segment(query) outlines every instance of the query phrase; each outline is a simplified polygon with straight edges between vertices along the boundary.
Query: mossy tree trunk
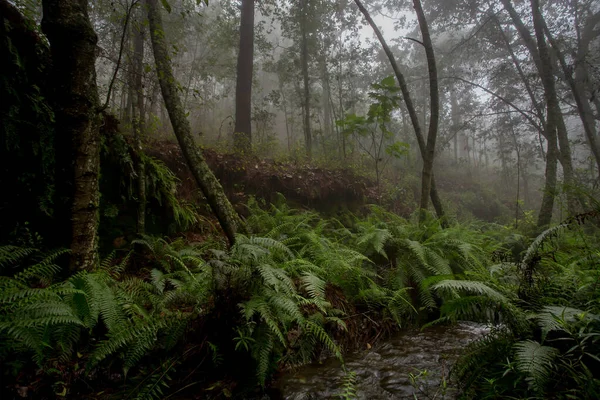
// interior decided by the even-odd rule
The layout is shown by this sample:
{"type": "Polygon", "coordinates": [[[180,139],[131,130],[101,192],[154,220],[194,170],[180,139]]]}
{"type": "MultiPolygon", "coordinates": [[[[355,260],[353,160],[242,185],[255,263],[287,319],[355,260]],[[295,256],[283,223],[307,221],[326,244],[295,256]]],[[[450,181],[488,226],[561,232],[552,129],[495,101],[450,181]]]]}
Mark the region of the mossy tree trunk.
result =
{"type": "Polygon", "coordinates": [[[194,143],[189,122],[184,111],[181,100],[177,92],[177,85],[172,69],[164,33],[161,12],[157,0],[146,0],[151,40],[158,77],[163,97],[172,126],[189,168],[202,192],[206,198],[231,244],[235,243],[235,235],[238,230],[243,228],[241,221],[225,194],[221,185],[208,166],[198,147],[194,143]]]}
{"type": "Polygon", "coordinates": [[[99,168],[100,140],[98,118],[99,99],[97,90],[95,65],[97,37],[89,20],[87,0],[44,0],[42,27],[50,43],[53,66],[52,76],[53,88],[53,101],[56,118],[57,134],[70,139],[73,159],[73,193],[71,219],[71,261],[70,265],[72,270],[91,269],[97,265],[97,238],[99,195],[99,168]]]}

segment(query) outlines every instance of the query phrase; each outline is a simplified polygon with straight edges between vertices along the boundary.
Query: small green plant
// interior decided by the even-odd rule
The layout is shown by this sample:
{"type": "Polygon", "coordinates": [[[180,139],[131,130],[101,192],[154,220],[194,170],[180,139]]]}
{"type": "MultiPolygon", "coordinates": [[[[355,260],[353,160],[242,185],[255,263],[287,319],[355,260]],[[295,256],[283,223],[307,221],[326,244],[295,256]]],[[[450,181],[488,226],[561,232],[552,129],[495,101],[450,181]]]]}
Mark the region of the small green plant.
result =
{"type": "Polygon", "coordinates": [[[338,395],[340,399],[345,400],[353,400],[357,399],[357,390],[356,385],[357,381],[357,377],[355,372],[350,370],[345,370],[346,373],[343,379],[342,386],[342,392],[338,395]]]}

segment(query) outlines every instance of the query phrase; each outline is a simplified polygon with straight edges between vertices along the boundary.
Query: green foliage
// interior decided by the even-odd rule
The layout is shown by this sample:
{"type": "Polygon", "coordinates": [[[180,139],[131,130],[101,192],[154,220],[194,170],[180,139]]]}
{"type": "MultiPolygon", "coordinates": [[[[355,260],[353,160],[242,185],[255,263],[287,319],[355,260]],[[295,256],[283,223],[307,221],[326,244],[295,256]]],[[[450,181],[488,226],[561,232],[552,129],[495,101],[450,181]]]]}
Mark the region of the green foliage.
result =
{"type": "Polygon", "coordinates": [[[353,400],[357,398],[356,379],[357,381],[356,373],[348,370],[345,375],[342,384],[342,391],[339,395],[339,398],[345,400],[353,400]]]}
{"type": "Polygon", "coordinates": [[[490,267],[491,275],[478,274],[475,278],[481,282],[442,281],[433,286],[456,291],[456,297],[442,306],[442,318],[465,318],[479,320],[486,316],[488,321],[498,321],[497,314],[502,315],[503,326],[473,345],[459,363],[456,373],[468,398],[504,397],[535,398],[597,398],[600,390],[600,376],[595,372],[600,364],[599,351],[600,326],[598,316],[598,293],[585,282],[598,282],[597,246],[581,246],[590,240],[596,243],[594,230],[587,234],[575,223],[576,218],[546,230],[537,236],[525,250],[518,253],[512,262],[505,262],[490,267]],[[459,293],[466,292],[466,297],[459,293]]]}

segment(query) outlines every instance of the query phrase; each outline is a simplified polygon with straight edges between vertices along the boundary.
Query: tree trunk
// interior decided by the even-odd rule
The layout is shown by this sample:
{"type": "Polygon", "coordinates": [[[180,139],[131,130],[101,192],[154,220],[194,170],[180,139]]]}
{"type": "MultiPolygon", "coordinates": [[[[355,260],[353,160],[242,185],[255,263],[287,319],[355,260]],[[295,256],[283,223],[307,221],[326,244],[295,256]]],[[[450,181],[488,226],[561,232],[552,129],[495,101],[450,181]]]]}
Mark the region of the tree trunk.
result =
{"type": "Polygon", "coordinates": [[[429,32],[428,25],[422,8],[420,0],[414,0],[413,3],[417,15],[427,59],[429,79],[430,111],[430,117],[427,141],[422,173],[422,186],[420,207],[421,211],[420,217],[420,221],[423,222],[426,216],[425,212],[428,207],[431,188],[431,182],[432,178],[439,119],[439,112],[440,108],[437,69],[433,46],[429,32]]]}
{"type": "Polygon", "coordinates": [[[221,185],[206,163],[199,149],[195,144],[191,133],[191,129],[182,106],[181,100],[177,92],[177,86],[169,59],[169,55],[164,34],[162,18],[158,4],[158,0],[146,0],[151,38],[157,73],[163,97],[172,126],[187,163],[197,183],[212,209],[231,244],[235,243],[235,235],[237,231],[243,229],[242,223],[225,194],[221,185]]]}
{"type": "Polygon", "coordinates": [[[547,149],[545,175],[545,183],[542,201],[538,218],[537,227],[544,227],[550,224],[552,219],[555,198],[557,194],[556,188],[557,182],[557,167],[558,149],[555,135],[552,139],[547,141],[547,149]]]}
{"type": "Polygon", "coordinates": [[[44,0],[42,27],[50,43],[53,65],[54,101],[57,132],[71,139],[73,161],[73,179],[74,185],[71,220],[71,270],[93,269],[98,263],[97,247],[98,210],[99,204],[99,175],[100,141],[98,117],[99,100],[97,91],[95,66],[97,37],[89,20],[87,0],[44,0]]]}
{"type": "Polygon", "coordinates": [[[301,63],[303,79],[304,93],[303,101],[304,115],[304,131],[306,151],[309,159],[312,159],[312,135],[310,123],[310,92],[308,66],[308,49],[307,26],[308,23],[306,13],[307,0],[300,0],[301,8],[301,26],[300,26],[302,38],[301,49],[301,63]]]}
{"type": "MultiPolygon", "coordinates": [[[[380,42],[389,60],[399,84],[415,133],[422,159],[425,161],[427,154],[427,150],[425,140],[423,136],[418,116],[410,95],[405,79],[398,66],[394,56],[377,26],[366,9],[362,4],[360,0],[354,0],[358,7],[374,31],[380,42]]],[[[430,194],[432,203],[436,211],[438,218],[442,218],[445,215],[441,201],[438,195],[433,172],[431,172],[430,183],[430,194]]]]}
{"type": "Polygon", "coordinates": [[[564,121],[555,88],[553,65],[545,42],[543,30],[543,20],[539,11],[539,2],[530,1],[534,18],[535,40],[512,5],[511,0],[501,0],[505,9],[509,14],[515,26],[531,55],[544,87],[544,93],[547,105],[547,117],[545,133],[547,141],[553,141],[556,136],[560,145],[557,156],[562,165],[568,199],[569,213],[575,213],[577,208],[577,201],[573,190],[575,185],[570,146],[564,121]]]}
{"type": "Polygon", "coordinates": [[[552,123],[548,122],[548,125],[556,129],[559,146],[559,159],[563,168],[564,182],[565,180],[568,207],[569,213],[574,216],[579,210],[577,200],[574,194],[574,189],[575,181],[570,148],[566,127],[556,92],[553,63],[546,42],[543,27],[544,23],[539,6],[539,0],[531,0],[531,4],[535,34],[539,52],[541,70],[540,75],[543,84],[547,107],[547,121],[553,120],[552,123]]]}
{"type": "MultiPolygon", "coordinates": [[[[555,40],[542,17],[541,18],[545,32],[559,62],[571,90],[577,106],[578,111],[590,149],[595,160],[598,173],[598,177],[600,177],[600,148],[597,143],[594,116],[590,104],[585,97],[585,91],[582,78],[583,60],[576,61],[576,76],[574,79],[571,68],[567,64],[563,54],[561,51],[557,41],[555,40]]],[[[596,23],[590,22],[591,27],[586,26],[584,29],[584,42],[587,35],[592,35],[593,28],[596,23]]],[[[583,54],[588,53],[586,48],[583,54]]],[[[594,21],[593,18],[587,21],[594,21]]],[[[600,16],[599,12],[596,16],[600,16]]],[[[577,54],[581,54],[579,50],[577,54]]]]}
{"type": "Polygon", "coordinates": [[[323,123],[324,140],[332,140],[332,110],[330,101],[331,95],[329,80],[329,75],[327,67],[327,59],[324,53],[321,60],[322,80],[322,84],[323,88],[322,99],[323,115],[324,125],[323,123]]]}
{"type": "Polygon", "coordinates": [[[253,71],[254,47],[254,0],[242,0],[241,5],[240,37],[237,70],[236,95],[236,111],[234,135],[234,146],[237,151],[246,152],[250,152],[252,140],[251,125],[251,118],[252,104],[251,100],[253,71]]]}
{"type": "Polygon", "coordinates": [[[143,138],[145,134],[144,111],[143,72],[144,42],[144,28],[142,12],[138,12],[137,24],[132,24],[133,32],[133,59],[132,78],[130,84],[133,88],[132,115],[132,123],[135,151],[136,156],[134,161],[137,178],[137,222],[136,231],[139,236],[145,234],[146,196],[146,180],[145,165],[143,159],[143,138]]]}

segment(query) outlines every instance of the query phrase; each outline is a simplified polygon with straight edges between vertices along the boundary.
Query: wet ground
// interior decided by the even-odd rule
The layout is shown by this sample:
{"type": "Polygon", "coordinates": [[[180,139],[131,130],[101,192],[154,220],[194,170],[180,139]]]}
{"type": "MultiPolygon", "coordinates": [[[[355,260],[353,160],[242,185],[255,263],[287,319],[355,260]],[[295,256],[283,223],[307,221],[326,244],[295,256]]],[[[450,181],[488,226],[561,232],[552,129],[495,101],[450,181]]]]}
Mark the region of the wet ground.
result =
{"type": "Polygon", "coordinates": [[[456,395],[456,389],[447,381],[450,369],[467,344],[485,334],[487,330],[484,326],[471,323],[460,323],[453,326],[434,327],[422,331],[416,330],[405,331],[373,348],[346,356],[345,361],[346,372],[339,360],[331,359],[302,367],[281,377],[274,386],[278,392],[277,398],[288,400],[329,399],[341,399],[346,387],[353,391],[357,399],[453,399],[456,395]],[[348,385],[349,380],[354,383],[348,385]]]}

